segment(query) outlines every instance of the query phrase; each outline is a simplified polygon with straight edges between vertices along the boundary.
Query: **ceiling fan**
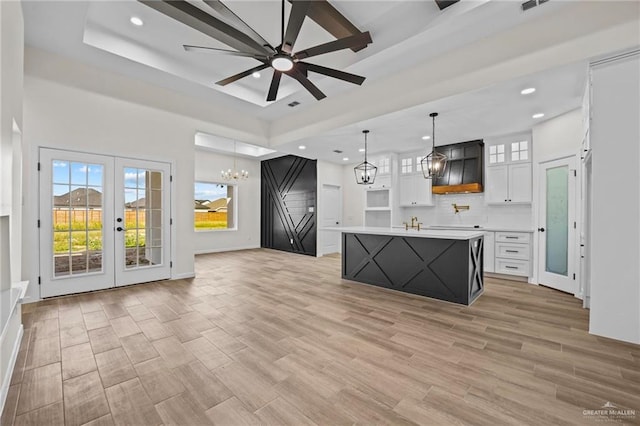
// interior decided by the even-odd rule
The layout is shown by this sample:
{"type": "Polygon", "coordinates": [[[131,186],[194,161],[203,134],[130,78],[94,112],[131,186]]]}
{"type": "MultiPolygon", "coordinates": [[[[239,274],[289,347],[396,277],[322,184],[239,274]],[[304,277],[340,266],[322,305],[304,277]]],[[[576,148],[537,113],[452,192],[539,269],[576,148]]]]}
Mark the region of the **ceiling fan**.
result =
{"type": "Polygon", "coordinates": [[[289,0],[292,4],[286,30],[284,24],[285,0],[282,0],[281,43],[274,47],[219,0],[203,0],[215,12],[215,16],[184,0],[137,0],[142,3],[203,33],[235,49],[231,50],[200,46],[184,45],[184,49],[188,51],[198,50],[257,59],[261,64],[245,71],[216,82],[217,85],[225,86],[261,70],[270,68],[274,70],[266,101],[275,101],[283,73],[296,80],[318,100],[325,98],[325,94],[308,79],[308,72],[313,72],[355,84],[361,85],[364,81],[365,77],[302,61],[305,59],[349,48],[355,51],[362,49],[372,42],[370,32],[361,32],[325,1],[311,0],[289,0]],[[295,52],[293,48],[300,32],[304,20],[308,15],[332,34],[349,34],[333,41],[295,52]]]}

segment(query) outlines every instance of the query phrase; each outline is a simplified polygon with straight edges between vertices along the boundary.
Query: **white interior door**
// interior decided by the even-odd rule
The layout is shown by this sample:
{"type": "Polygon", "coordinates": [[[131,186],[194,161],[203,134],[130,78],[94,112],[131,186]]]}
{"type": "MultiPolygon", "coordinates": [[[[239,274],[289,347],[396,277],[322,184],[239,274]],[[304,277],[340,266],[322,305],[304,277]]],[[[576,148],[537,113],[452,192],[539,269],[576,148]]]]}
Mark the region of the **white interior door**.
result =
{"type": "Polygon", "coordinates": [[[116,190],[115,209],[115,283],[119,286],[170,278],[170,199],[169,194],[170,164],[121,158],[116,158],[115,186],[116,190]]]}
{"type": "MultiPolygon", "coordinates": [[[[322,185],[322,220],[321,218],[322,227],[335,227],[342,225],[342,190],[340,186],[332,185],[322,185]]],[[[324,231],[322,241],[322,254],[336,253],[340,251],[341,238],[341,233],[336,231],[324,231]]]]}
{"type": "Polygon", "coordinates": [[[113,252],[114,248],[113,219],[113,157],[56,150],[40,149],[40,257],[41,297],[47,297],[102,289],[114,286],[114,273],[113,252]]]}
{"type": "Polygon", "coordinates": [[[170,278],[170,230],[169,221],[170,191],[169,182],[170,164],[119,158],[43,148],[40,152],[40,260],[41,298],[103,289],[116,286],[170,278]]]}
{"type": "Polygon", "coordinates": [[[576,167],[574,157],[540,163],[539,226],[539,280],[540,284],[573,294],[579,292],[575,274],[576,224],[575,207],[576,181],[575,175],[576,167]]]}

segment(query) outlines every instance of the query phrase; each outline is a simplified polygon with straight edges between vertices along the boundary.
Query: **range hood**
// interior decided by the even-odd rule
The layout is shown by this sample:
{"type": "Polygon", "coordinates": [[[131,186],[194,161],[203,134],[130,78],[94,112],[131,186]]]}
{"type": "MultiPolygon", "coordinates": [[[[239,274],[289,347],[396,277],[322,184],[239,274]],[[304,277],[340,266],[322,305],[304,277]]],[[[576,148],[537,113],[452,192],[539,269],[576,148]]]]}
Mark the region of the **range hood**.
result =
{"type": "Polygon", "coordinates": [[[483,192],[483,163],[484,145],[483,140],[475,140],[471,141],[436,147],[437,151],[447,156],[447,163],[443,177],[434,179],[432,186],[432,194],[439,194],[462,193],[478,193],[483,192]]]}

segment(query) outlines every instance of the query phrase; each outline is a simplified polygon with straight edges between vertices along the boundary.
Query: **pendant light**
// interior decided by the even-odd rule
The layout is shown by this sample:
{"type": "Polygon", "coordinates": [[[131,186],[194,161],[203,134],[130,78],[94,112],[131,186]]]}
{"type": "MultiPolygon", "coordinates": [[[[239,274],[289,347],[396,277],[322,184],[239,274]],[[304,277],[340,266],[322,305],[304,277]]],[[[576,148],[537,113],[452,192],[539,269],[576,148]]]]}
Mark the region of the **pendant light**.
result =
{"type": "Polygon", "coordinates": [[[444,174],[447,162],[447,156],[436,151],[435,142],[435,118],[439,114],[434,112],[429,115],[432,117],[432,126],[433,130],[432,137],[432,151],[421,160],[421,166],[424,178],[426,179],[441,178],[444,174]]]}
{"type": "Polygon", "coordinates": [[[365,141],[364,162],[361,163],[354,168],[355,178],[357,184],[365,185],[369,185],[374,183],[377,172],[377,167],[367,161],[367,136],[370,130],[362,130],[363,135],[364,133],[365,141]]]}
{"type": "Polygon", "coordinates": [[[237,158],[236,157],[236,143],[234,140],[234,150],[233,169],[229,169],[226,171],[222,170],[221,175],[223,179],[228,181],[233,180],[243,180],[248,178],[249,173],[245,169],[238,171],[237,169],[236,162],[237,158]]]}

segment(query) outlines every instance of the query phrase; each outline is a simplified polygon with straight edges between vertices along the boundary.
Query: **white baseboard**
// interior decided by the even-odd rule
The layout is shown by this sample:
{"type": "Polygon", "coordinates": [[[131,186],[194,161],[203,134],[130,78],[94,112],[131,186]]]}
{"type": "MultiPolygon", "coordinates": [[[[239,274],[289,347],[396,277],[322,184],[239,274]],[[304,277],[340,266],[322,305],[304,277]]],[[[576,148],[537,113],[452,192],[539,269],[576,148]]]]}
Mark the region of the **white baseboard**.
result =
{"type": "Polygon", "coordinates": [[[224,252],[236,251],[254,249],[260,248],[260,246],[258,245],[252,245],[248,246],[242,246],[225,248],[221,248],[207,249],[193,251],[195,255],[215,253],[224,252]]]}
{"type": "Polygon", "coordinates": [[[186,272],[188,273],[176,274],[172,274],[171,278],[172,280],[187,279],[193,278],[196,276],[195,273],[196,272],[186,272]]]}
{"type": "Polygon", "coordinates": [[[4,412],[3,411],[4,407],[9,390],[13,373],[17,359],[24,332],[24,329],[21,323],[16,340],[11,354],[11,358],[5,375],[2,379],[2,386],[0,390],[0,413],[4,412]]]}

